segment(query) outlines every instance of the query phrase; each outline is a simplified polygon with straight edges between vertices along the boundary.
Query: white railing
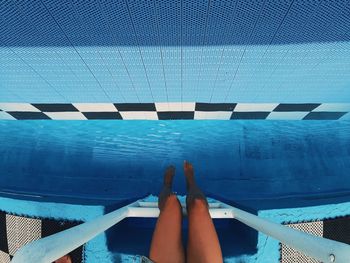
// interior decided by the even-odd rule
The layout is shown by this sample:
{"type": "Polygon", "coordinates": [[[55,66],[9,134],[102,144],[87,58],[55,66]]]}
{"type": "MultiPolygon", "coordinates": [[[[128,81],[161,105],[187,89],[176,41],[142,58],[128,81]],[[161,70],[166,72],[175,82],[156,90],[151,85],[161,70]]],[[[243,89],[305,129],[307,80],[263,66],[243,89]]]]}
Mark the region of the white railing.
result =
{"type": "MultiPolygon", "coordinates": [[[[149,202],[140,200],[108,214],[99,217],[93,220],[41,239],[32,242],[20,248],[13,258],[12,263],[47,263],[52,262],[72,251],[127,217],[158,217],[159,213],[157,206],[157,202],[149,202]]],[[[209,211],[212,218],[230,218],[235,219],[267,235],[272,237],[289,246],[313,258],[325,263],[350,263],[350,246],[346,244],[339,242],[312,235],[275,223],[218,201],[209,202],[209,211]]],[[[186,205],[182,202],[183,213],[186,214],[186,205]]]]}

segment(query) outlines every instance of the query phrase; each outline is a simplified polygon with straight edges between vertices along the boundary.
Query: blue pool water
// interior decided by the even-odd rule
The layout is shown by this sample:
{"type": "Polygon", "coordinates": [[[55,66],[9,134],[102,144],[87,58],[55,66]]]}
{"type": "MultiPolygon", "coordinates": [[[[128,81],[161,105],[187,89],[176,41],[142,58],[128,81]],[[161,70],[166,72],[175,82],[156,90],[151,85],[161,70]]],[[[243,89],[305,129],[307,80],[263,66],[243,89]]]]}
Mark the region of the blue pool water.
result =
{"type": "MultiPolygon", "coordinates": [[[[350,121],[256,121],[0,121],[0,194],[13,199],[0,198],[1,208],[12,213],[32,216],[87,220],[121,206],[126,200],[143,197],[148,194],[158,194],[164,168],[171,163],[177,166],[174,189],[180,194],[186,193],[181,166],[184,159],[193,162],[199,184],[208,195],[244,208],[279,223],[321,219],[349,214],[350,179],[350,121]],[[56,202],[76,203],[76,205],[60,204],[56,202]],[[41,201],[54,201],[49,204],[41,201]]],[[[86,262],[130,262],[136,254],[147,254],[156,219],[127,219],[86,244],[86,262]]],[[[279,257],[279,243],[233,220],[214,220],[226,262],[277,262],[279,257]]],[[[184,220],[184,240],[188,228],[184,220]]]]}
{"type": "Polygon", "coordinates": [[[69,197],[68,202],[77,199],[86,201],[111,200],[115,201],[141,197],[150,193],[157,194],[161,185],[163,170],[168,164],[175,164],[177,168],[174,190],[181,194],[185,193],[182,165],[184,159],[193,162],[197,176],[198,182],[207,194],[240,203],[250,203],[254,207],[262,204],[254,200],[272,201],[287,198],[299,198],[317,199],[329,197],[338,198],[346,196],[350,193],[350,121],[233,121],[229,122],[219,121],[85,121],[2,121],[0,125],[0,189],[3,194],[16,193],[50,197],[54,199],[64,196],[69,197]]]}

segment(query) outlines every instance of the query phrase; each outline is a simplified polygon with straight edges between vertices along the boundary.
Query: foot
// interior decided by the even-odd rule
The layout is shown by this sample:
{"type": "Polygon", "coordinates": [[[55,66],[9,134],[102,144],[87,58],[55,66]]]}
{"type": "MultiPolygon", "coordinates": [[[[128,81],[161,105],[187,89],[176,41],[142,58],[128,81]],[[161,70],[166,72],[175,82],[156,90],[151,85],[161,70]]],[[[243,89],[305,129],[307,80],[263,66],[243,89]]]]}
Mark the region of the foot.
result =
{"type": "Polygon", "coordinates": [[[172,186],[173,178],[175,174],[175,168],[172,164],[171,166],[168,166],[165,172],[164,177],[163,186],[158,198],[158,206],[161,212],[164,209],[166,201],[171,194],[172,196],[172,186]]]}
{"type": "Polygon", "coordinates": [[[186,182],[187,188],[188,189],[195,185],[194,172],[192,164],[185,160],[184,163],[184,173],[186,178],[186,182]]]}
{"type": "Polygon", "coordinates": [[[164,183],[163,181],[164,186],[171,188],[172,186],[173,176],[174,178],[175,172],[175,166],[171,165],[167,167],[164,175],[164,183]]]}
{"type": "Polygon", "coordinates": [[[184,161],[184,173],[186,178],[187,192],[186,200],[187,208],[188,209],[192,206],[195,200],[198,199],[203,200],[206,205],[207,206],[208,206],[206,198],[204,194],[199,188],[196,184],[194,176],[194,172],[192,164],[187,161],[184,161]]]}

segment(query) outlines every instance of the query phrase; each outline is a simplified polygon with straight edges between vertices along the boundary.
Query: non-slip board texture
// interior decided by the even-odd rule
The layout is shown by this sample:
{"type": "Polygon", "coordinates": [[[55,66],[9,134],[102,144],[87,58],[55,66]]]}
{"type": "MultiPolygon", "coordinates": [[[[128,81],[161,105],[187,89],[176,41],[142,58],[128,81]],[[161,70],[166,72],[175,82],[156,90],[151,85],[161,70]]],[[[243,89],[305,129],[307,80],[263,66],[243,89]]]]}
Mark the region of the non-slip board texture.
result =
{"type": "MultiPolygon", "coordinates": [[[[318,236],[337,241],[345,243],[350,244],[350,217],[340,217],[342,218],[329,219],[322,221],[307,222],[287,224],[286,225],[292,228],[308,233],[318,236]]],[[[280,263],[318,263],[320,262],[281,243],[280,244],[280,263]]]]}
{"type": "MultiPolygon", "coordinates": [[[[10,214],[0,211],[0,263],[9,263],[18,249],[32,241],[48,236],[80,224],[82,222],[72,221],[60,221],[43,218],[32,218],[10,214]]],[[[73,263],[80,263],[84,262],[83,250],[83,245],[70,253],[71,258],[73,263]]]]}

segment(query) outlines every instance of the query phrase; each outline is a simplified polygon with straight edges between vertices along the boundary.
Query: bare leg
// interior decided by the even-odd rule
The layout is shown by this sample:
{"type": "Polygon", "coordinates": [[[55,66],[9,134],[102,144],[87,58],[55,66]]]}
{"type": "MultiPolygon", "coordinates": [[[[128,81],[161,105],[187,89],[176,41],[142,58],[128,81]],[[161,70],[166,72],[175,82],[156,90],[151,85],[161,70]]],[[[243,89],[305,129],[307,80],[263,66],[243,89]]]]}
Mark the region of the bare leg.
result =
{"type": "Polygon", "coordinates": [[[164,184],[160,194],[158,204],[160,212],[155,229],[153,234],[149,256],[152,261],[159,263],[180,263],[185,262],[185,255],[183,246],[181,233],[182,221],[182,209],[176,195],[172,194],[171,188],[172,184],[172,180],[175,173],[175,168],[171,166],[166,169],[164,180],[164,184]]]}
{"type": "Polygon", "coordinates": [[[205,263],[205,262],[216,263],[223,262],[222,254],[220,245],[216,231],[208,210],[208,204],[205,196],[195,183],[194,173],[192,165],[185,160],[184,169],[186,180],[188,194],[186,200],[188,213],[189,227],[187,250],[187,262],[192,263],[196,262],[205,263]]]}

